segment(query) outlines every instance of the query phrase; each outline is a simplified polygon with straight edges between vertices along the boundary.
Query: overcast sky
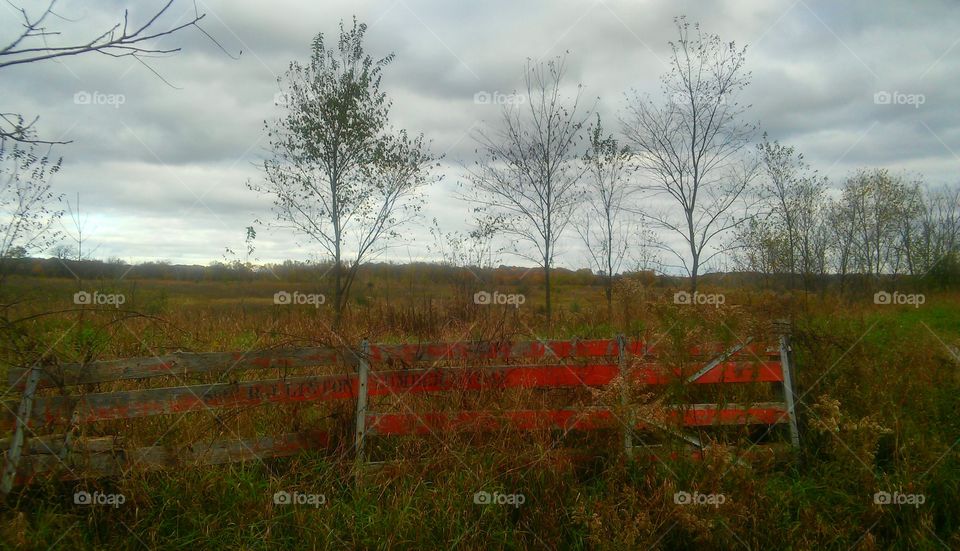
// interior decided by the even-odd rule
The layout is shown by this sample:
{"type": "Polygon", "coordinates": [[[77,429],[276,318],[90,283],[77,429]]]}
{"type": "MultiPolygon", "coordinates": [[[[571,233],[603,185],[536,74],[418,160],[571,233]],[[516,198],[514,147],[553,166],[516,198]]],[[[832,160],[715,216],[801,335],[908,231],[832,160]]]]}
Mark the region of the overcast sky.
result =
{"type": "MultiPolygon", "coordinates": [[[[675,28],[671,20],[681,14],[724,39],[748,46],[747,67],[754,77],[741,102],[752,105],[746,115],[772,137],[797,148],[835,185],[858,167],[881,167],[921,174],[934,184],[958,185],[960,53],[960,3],[953,1],[701,1],[570,0],[456,2],[415,0],[294,2],[285,0],[198,0],[204,29],[240,59],[232,59],[194,29],[161,40],[160,47],[182,46],[183,52],[150,65],[176,88],[165,84],[135,60],[92,55],[7,68],[0,73],[0,110],[41,116],[36,128],[43,138],[73,141],[56,148],[65,163],[53,182],[57,192],[81,199],[90,246],[97,246],[96,257],[200,263],[223,259],[225,246],[241,250],[245,227],[269,216],[269,199],[247,190],[246,181],[261,177],[254,165],[267,154],[263,120],[277,116],[277,81],[292,60],[306,60],[315,33],[336,36],[340,19],[356,17],[369,25],[368,50],[378,57],[394,51],[397,60],[384,72],[384,86],[393,101],[393,124],[426,135],[436,153],[444,153],[443,181],[429,191],[422,224],[405,232],[405,241],[385,258],[399,261],[429,259],[427,224],[435,216],[444,230],[467,230],[469,205],[455,199],[462,163],[470,164],[475,146],[470,133],[496,122],[499,107],[474,101],[477,93],[509,93],[519,86],[524,61],[568,53],[569,79],[583,84],[588,97],[611,122],[624,107],[626,91],[657,93],[675,28]],[[877,103],[876,93],[918,94],[923,104],[877,103]],[[86,92],[106,103],[74,101],[86,92]]],[[[129,3],[131,22],[140,22],[164,3],[156,0],[133,2],[61,2],[57,13],[74,23],[60,22],[65,40],[95,36],[118,20],[129,3]]],[[[309,258],[318,250],[300,246],[291,234],[258,229],[256,257],[262,261],[309,258]]],[[[0,7],[0,43],[19,30],[16,14],[5,2],[0,7]]],[[[586,266],[571,231],[558,263],[570,267],[586,266]]],[[[194,3],[178,0],[170,10],[168,24],[189,19],[194,3]]]]}

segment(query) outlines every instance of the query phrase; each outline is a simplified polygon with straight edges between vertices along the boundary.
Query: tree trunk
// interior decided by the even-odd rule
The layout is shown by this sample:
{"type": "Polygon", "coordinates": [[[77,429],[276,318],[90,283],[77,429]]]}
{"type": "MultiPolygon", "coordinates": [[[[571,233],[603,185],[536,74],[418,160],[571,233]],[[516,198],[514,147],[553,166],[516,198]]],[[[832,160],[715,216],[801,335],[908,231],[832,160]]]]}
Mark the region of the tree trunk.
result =
{"type": "Polygon", "coordinates": [[[692,267],[690,276],[690,290],[691,296],[697,292],[698,281],[699,263],[699,255],[693,252],[692,263],[692,267]]]}
{"type": "Polygon", "coordinates": [[[613,282],[612,275],[608,274],[607,279],[605,292],[607,304],[607,309],[608,323],[613,324],[612,294],[612,290],[613,282]]]}
{"type": "Polygon", "coordinates": [[[551,268],[548,261],[544,263],[545,287],[545,304],[547,325],[548,329],[552,327],[552,313],[551,290],[551,268]]]}
{"type": "Polygon", "coordinates": [[[334,304],[335,310],[334,327],[339,327],[342,317],[343,304],[344,298],[343,293],[342,278],[343,280],[341,257],[339,243],[337,243],[335,250],[334,268],[335,276],[334,304]]]}

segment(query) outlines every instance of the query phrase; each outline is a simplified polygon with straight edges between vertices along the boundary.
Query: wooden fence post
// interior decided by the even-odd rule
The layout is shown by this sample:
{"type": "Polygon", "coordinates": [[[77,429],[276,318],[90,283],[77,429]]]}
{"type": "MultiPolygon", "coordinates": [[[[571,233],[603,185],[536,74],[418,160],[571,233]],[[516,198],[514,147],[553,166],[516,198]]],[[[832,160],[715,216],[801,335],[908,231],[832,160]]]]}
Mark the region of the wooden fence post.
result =
{"type": "Polygon", "coordinates": [[[783,378],[782,389],[783,387],[784,400],[789,417],[789,424],[791,443],[793,447],[799,449],[800,444],[798,426],[796,417],[795,400],[795,393],[792,379],[793,375],[792,354],[789,333],[782,333],[779,338],[780,350],[780,356],[783,378]]]}
{"type": "Polygon", "coordinates": [[[630,411],[630,384],[631,380],[629,366],[626,353],[626,340],[622,334],[618,334],[616,340],[618,348],[618,364],[623,383],[621,390],[621,402],[626,414],[626,425],[624,435],[624,449],[627,459],[633,459],[633,431],[635,423],[634,417],[630,411]]]}
{"type": "Polygon", "coordinates": [[[369,361],[370,346],[368,340],[366,338],[361,344],[361,353],[358,364],[358,388],[355,427],[355,449],[357,458],[363,461],[364,457],[365,434],[366,430],[365,424],[366,419],[368,398],[368,383],[369,361]]]}
{"type": "Polygon", "coordinates": [[[10,448],[7,454],[2,477],[0,481],[0,494],[7,495],[12,489],[24,443],[26,430],[31,416],[34,395],[42,373],[41,369],[34,367],[30,369],[20,404],[18,408],[15,428],[10,448]]]}

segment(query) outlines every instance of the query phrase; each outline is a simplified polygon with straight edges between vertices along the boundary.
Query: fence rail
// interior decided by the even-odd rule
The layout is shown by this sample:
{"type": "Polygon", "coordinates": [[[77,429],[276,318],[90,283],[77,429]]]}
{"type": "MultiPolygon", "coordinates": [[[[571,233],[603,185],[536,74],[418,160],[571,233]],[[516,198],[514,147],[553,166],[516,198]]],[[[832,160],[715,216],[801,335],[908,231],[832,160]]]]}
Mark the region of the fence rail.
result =
{"type": "MultiPolygon", "coordinates": [[[[776,347],[750,342],[730,348],[717,344],[706,344],[683,350],[684,362],[676,362],[677,350],[621,338],[597,340],[394,344],[363,344],[355,349],[344,347],[319,347],[219,353],[177,353],[155,358],[137,358],[8,370],[9,387],[20,394],[19,403],[10,401],[0,414],[0,428],[13,434],[0,443],[5,450],[3,490],[56,470],[68,477],[114,475],[135,467],[153,469],[187,465],[212,464],[291,455],[305,450],[330,448],[336,442],[329,431],[313,430],[229,441],[197,442],[175,449],[161,446],[127,449],[121,436],[72,438],[78,427],[99,422],[278,404],[356,401],[353,446],[362,455],[366,437],[422,434],[441,431],[540,430],[583,431],[624,427],[627,453],[631,453],[632,431],[652,427],[700,427],[738,425],[789,425],[792,445],[798,446],[788,339],[784,336],[776,347]],[[461,412],[376,413],[372,398],[449,392],[513,389],[600,388],[615,382],[622,375],[637,385],[732,385],[769,382],[782,392],[783,401],[734,404],[681,404],[668,407],[663,419],[619,419],[607,408],[461,412]],[[163,377],[175,379],[177,386],[86,392],[105,384],[131,383],[163,377]],[[331,375],[287,374],[287,370],[334,366],[348,372],[331,375]],[[241,373],[276,371],[279,378],[222,382],[241,373]],[[215,377],[219,383],[183,384],[199,377],[215,377]],[[59,429],[62,434],[37,435],[59,429]]],[[[700,446],[697,437],[685,435],[684,440],[700,446]]]]}

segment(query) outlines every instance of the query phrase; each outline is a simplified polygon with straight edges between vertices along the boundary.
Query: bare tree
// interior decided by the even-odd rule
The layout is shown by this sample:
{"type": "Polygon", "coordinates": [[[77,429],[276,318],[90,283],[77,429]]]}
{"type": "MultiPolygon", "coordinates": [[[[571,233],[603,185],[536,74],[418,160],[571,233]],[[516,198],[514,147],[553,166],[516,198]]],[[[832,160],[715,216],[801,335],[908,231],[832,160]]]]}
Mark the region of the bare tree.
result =
{"type": "Polygon", "coordinates": [[[61,218],[60,222],[64,229],[63,235],[74,244],[68,246],[75,254],[74,260],[78,261],[85,260],[90,260],[95,252],[99,249],[100,245],[96,245],[93,249],[85,248],[85,244],[88,244],[90,236],[87,228],[89,221],[89,215],[83,216],[81,210],[80,194],[77,192],[75,202],[71,203],[69,199],[65,199],[67,207],[66,212],[70,220],[71,227],[67,227],[61,218]]]}
{"type": "Polygon", "coordinates": [[[612,136],[605,133],[598,113],[595,124],[589,129],[589,146],[584,159],[586,171],[583,206],[575,220],[575,227],[587,250],[592,266],[604,276],[608,318],[612,319],[613,306],[612,299],[614,277],[620,271],[626,255],[635,238],[637,229],[626,210],[626,203],[636,188],[630,181],[630,151],[612,136]]]}
{"type": "MultiPolygon", "coordinates": [[[[20,30],[8,44],[0,47],[0,69],[90,53],[97,53],[116,58],[133,58],[163,80],[160,76],[145,60],[178,52],[180,48],[158,48],[153,41],[191,27],[196,28],[223,50],[222,46],[198,24],[206,15],[198,12],[194,3],[194,13],[187,21],[163,25],[162,20],[175,0],[168,0],[160,9],[153,11],[143,24],[130,24],[128,11],[124,10],[123,19],[107,29],[100,31],[79,43],[56,43],[63,31],[51,25],[72,21],[56,11],[57,0],[51,0],[39,9],[27,8],[9,1],[9,6],[19,14],[20,30]]],[[[0,137],[21,141],[40,143],[54,143],[36,138],[32,129],[39,117],[29,119],[21,114],[0,111],[0,137]]]]}
{"type": "Polygon", "coordinates": [[[363,41],[367,26],[354,21],[351,29],[345,29],[341,22],[339,42],[328,48],[322,33],[313,40],[310,64],[292,63],[281,84],[286,86],[285,99],[286,113],[276,122],[266,124],[271,140],[272,157],[264,162],[265,182],[249,187],[273,197],[276,226],[290,229],[321,247],[331,258],[334,277],[334,302],[338,324],[358,270],[365,261],[383,251],[390,238],[396,237],[398,228],[418,213],[422,203],[419,191],[430,179],[429,171],[436,161],[428,152],[422,136],[410,138],[405,131],[394,132],[388,127],[390,103],[380,88],[381,71],[393,58],[392,54],[377,61],[364,52],[363,41]]]}
{"type": "Polygon", "coordinates": [[[684,250],[669,249],[679,260],[690,277],[690,287],[695,292],[701,267],[725,250],[714,243],[730,230],[750,217],[748,210],[749,188],[756,166],[739,155],[754,130],[754,126],[738,121],[745,109],[736,100],[737,95],[749,82],[750,74],[744,70],[745,50],[721,41],[717,35],[702,34],[698,25],[691,26],[683,17],[676,20],[679,37],[671,46],[670,70],[662,77],[662,89],[669,100],[660,105],[635,93],[628,116],[623,122],[623,131],[635,151],[638,162],[648,173],[652,182],[646,189],[653,197],[661,197],[680,206],[680,212],[652,212],[648,209],[641,213],[662,229],[679,236],[685,244],[684,250]]]}
{"type": "Polygon", "coordinates": [[[21,256],[33,251],[46,250],[58,236],[50,229],[62,214],[62,210],[57,210],[54,205],[62,198],[52,193],[50,180],[60,170],[61,160],[50,157],[48,152],[39,151],[37,144],[22,144],[0,137],[0,282],[6,273],[5,265],[8,259],[14,256],[21,256]]]}
{"type": "Polygon", "coordinates": [[[503,220],[503,231],[518,242],[533,248],[534,254],[525,252],[521,246],[514,247],[514,253],[537,263],[543,270],[547,324],[552,321],[551,271],[556,255],[556,246],[570,221],[581,195],[578,184],[584,169],[579,161],[578,145],[582,138],[582,132],[589,113],[579,113],[582,86],[578,85],[572,97],[566,97],[562,89],[566,71],[565,58],[557,58],[544,63],[528,61],[524,71],[525,99],[520,105],[504,105],[499,128],[491,132],[481,131],[475,135],[481,157],[469,174],[473,187],[466,199],[489,209],[503,220]]]}

